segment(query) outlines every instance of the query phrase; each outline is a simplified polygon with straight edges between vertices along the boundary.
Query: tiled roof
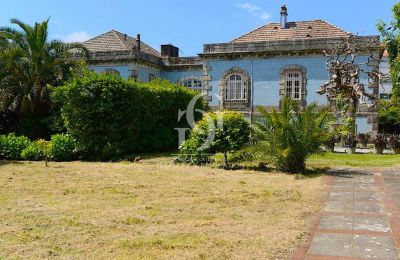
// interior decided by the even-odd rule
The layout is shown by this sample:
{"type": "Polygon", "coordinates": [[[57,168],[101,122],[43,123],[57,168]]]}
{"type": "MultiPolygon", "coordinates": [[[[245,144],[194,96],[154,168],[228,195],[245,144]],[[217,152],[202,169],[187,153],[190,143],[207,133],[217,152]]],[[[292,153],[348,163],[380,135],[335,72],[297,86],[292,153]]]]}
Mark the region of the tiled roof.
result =
{"type": "MultiPolygon", "coordinates": [[[[137,47],[137,42],[136,38],[131,37],[125,34],[123,34],[115,30],[110,31],[93,38],[86,41],[82,44],[91,52],[95,52],[118,51],[124,51],[131,50],[137,47]]],[[[161,57],[160,53],[148,45],[141,41],[141,51],[148,54],[158,57],[161,57]]]]}
{"type": "Polygon", "coordinates": [[[316,20],[312,21],[288,22],[286,28],[282,30],[279,23],[271,23],[263,26],[240,37],[231,41],[233,43],[260,42],[286,40],[312,39],[331,38],[348,37],[350,34],[341,29],[322,20],[316,20]]]}

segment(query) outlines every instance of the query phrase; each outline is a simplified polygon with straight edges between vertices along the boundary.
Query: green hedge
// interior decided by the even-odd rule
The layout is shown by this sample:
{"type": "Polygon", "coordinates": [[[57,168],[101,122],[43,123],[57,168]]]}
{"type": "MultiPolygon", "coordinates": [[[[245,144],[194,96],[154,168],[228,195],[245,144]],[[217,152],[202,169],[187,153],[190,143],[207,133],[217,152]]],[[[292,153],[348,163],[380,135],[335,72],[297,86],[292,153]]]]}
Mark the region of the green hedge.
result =
{"type": "MultiPolygon", "coordinates": [[[[124,155],[139,152],[161,152],[176,149],[178,144],[178,133],[174,128],[187,126],[183,117],[182,123],[178,123],[178,110],[185,110],[190,101],[198,93],[189,89],[172,84],[166,81],[156,80],[149,83],[138,83],[130,80],[126,80],[116,75],[90,73],[86,75],[76,79],[55,91],[55,98],[62,101],[62,115],[69,134],[76,140],[77,144],[87,159],[104,160],[116,159],[124,155]]],[[[202,98],[197,104],[197,108],[205,110],[207,106],[202,98]]]]}
{"type": "Polygon", "coordinates": [[[4,135],[0,135],[0,159],[11,160],[18,160],[22,159],[21,154],[23,150],[29,146],[31,142],[30,142],[28,138],[24,136],[16,136],[16,135],[12,133],[13,134],[4,135]]]}
{"type": "Polygon", "coordinates": [[[14,134],[0,135],[0,159],[7,160],[24,160],[37,161],[44,160],[46,155],[50,161],[70,161],[75,159],[75,141],[71,136],[63,134],[52,135],[50,142],[42,139],[32,142],[25,136],[17,136],[14,134]]]}

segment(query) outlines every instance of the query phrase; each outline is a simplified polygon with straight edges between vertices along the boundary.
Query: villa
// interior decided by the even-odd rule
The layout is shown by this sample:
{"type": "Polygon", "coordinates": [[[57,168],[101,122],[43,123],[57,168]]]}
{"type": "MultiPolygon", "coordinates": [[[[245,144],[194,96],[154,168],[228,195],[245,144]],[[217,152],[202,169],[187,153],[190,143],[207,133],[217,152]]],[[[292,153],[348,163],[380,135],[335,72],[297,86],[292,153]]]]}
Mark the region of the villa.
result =
{"type": "MultiPolygon", "coordinates": [[[[316,93],[320,86],[329,80],[329,75],[326,69],[326,59],[322,51],[330,48],[351,34],[323,20],[288,22],[288,14],[286,6],[282,6],[280,23],[269,23],[227,43],[205,44],[202,53],[195,57],[179,57],[179,49],[171,44],[161,45],[160,52],[143,42],[139,34],[134,38],[126,34],[113,30],[88,40],[83,44],[91,51],[91,56],[88,61],[90,68],[98,72],[109,73],[118,73],[123,77],[145,82],[150,81],[155,78],[162,78],[202,92],[213,109],[226,109],[240,111],[250,116],[254,113],[256,107],[279,108],[281,101],[287,96],[298,101],[303,106],[315,101],[322,105],[327,105],[327,98],[316,93]]],[[[377,113],[359,111],[357,118],[357,131],[363,133],[369,132],[376,133],[378,129],[378,118],[377,113]]],[[[379,96],[379,82],[368,82],[367,77],[359,79],[368,87],[368,91],[379,96]]],[[[379,41],[379,36],[355,36],[357,40],[361,42],[371,40],[379,41]]],[[[374,56],[381,58],[383,54],[383,49],[380,45],[374,48],[374,56]]],[[[362,61],[367,61],[368,55],[357,57],[362,61]]]]}

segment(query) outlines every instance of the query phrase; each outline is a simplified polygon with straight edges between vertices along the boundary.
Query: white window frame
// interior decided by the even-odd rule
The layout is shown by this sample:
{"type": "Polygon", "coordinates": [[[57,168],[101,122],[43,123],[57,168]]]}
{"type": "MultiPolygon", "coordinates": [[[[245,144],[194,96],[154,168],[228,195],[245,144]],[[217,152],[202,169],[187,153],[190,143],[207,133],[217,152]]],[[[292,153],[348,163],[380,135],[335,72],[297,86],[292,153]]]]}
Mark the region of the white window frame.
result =
{"type": "Polygon", "coordinates": [[[237,101],[242,102],[247,101],[248,97],[247,96],[246,85],[246,81],[242,74],[235,73],[230,75],[226,78],[226,83],[224,96],[224,100],[228,102],[237,101]]]}
{"type": "Polygon", "coordinates": [[[203,85],[201,80],[199,79],[193,78],[189,78],[191,79],[185,79],[180,82],[180,85],[188,88],[192,90],[198,91],[201,92],[202,90],[202,85],[203,85]]]}
{"type": "Polygon", "coordinates": [[[289,97],[293,100],[299,101],[302,100],[302,95],[303,77],[301,71],[295,70],[291,71],[286,72],[285,79],[285,97],[289,97]]]}

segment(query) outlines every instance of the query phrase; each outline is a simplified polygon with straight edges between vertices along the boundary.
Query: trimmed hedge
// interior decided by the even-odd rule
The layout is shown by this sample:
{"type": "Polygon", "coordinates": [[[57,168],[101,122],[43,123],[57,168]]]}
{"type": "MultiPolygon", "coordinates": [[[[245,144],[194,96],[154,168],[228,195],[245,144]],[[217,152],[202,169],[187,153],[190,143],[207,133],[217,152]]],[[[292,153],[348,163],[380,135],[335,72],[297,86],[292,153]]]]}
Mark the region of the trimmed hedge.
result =
{"type": "Polygon", "coordinates": [[[30,142],[28,138],[24,136],[16,136],[15,134],[11,133],[12,134],[4,135],[0,135],[0,159],[11,160],[20,160],[22,159],[21,154],[23,150],[29,146],[31,142],[30,142]]]}
{"type": "Polygon", "coordinates": [[[73,138],[68,135],[62,134],[53,135],[50,142],[42,139],[32,142],[26,136],[17,136],[13,133],[8,135],[0,135],[0,159],[9,160],[26,160],[37,161],[44,160],[47,154],[49,160],[54,161],[70,161],[75,159],[75,142],[73,138]]]}
{"type": "MultiPolygon", "coordinates": [[[[68,133],[76,140],[77,144],[87,159],[102,160],[119,159],[121,156],[137,152],[161,152],[176,149],[178,144],[178,133],[174,128],[187,126],[185,118],[178,123],[178,110],[185,110],[189,103],[198,93],[183,87],[160,80],[156,80],[149,83],[140,83],[124,79],[117,75],[98,74],[91,72],[84,76],[76,79],[55,91],[55,98],[62,101],[62,114],[68,133]]],[[[206,110],[207,106],[202,98],[197,104],[196,108],[206,110]]]]}
{"type": "Polygon", "coordinates": [[[75,157],[74,151],[75,149],[75,143],[74,139],[70,136],[65,134],[57,134],[52,136],[50,141],[49,144],[49,149],[48,153],[50,161],[72,161],[75,157]]]}

